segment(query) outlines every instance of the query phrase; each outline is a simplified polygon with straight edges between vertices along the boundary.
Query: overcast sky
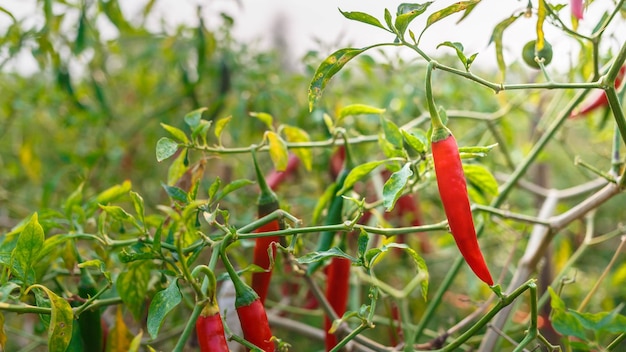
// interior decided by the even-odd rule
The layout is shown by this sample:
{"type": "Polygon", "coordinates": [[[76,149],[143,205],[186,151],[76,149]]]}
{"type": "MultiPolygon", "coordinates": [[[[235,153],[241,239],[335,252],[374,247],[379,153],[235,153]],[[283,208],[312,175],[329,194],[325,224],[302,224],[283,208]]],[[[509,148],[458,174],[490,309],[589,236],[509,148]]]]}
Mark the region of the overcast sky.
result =
{"type": "MultiPolygon", "coordinates": [[[[317,40],[326,44],[326,54],[345,46],[361,47],[380,42],[388,42],[394,40],[390,34],[378,28],[346,19],[337,10],[368,12],[383,21],[384,7],[389,8],[393,15],[400,1],[358,0],[318,0],[314,1],[288,0],[157,0],[151,23],[157,29],[163,19],[172,26],[183,21],[196,22],[196,8],[202,4],[207,25],[211,28],[219,23],[216,16],[222,11],[235,18],[234,37],[242,40],[254,41],[266,46],[272,43],[272,28],[280,21],[294,62],[298,60],[309,50],[320,50],[317,40]]],[[[450,48],[435,49],[438,44],[444,41],[457,41],[463,44],[468,55],[479,51],[475,64],[487,69],[496,69],[494,44],[488,45],[491,33],[496,24],[525,8],[527,0],[483,0],[469,17],[457,25],[453,25],[461,16],[457,14],[433,25],[425,32],[420,44],[421,48],[436,57],[446,52],[453,53],[450,48]]],[[[508,63],[520,57],[523,44],[535,37],[536,16],[529,18],[521,18],[504,33],[505,58],[508,63]]],[[[546,37],[552,44],[556,55],[552,65],[567,70],[579,48],[575,40],[565,36],[551,25],[545,23],[546,37]]],[[[613,3],[609,0],[596,0],[585,14],[580,26],[582,33],[589,33],[606,7],[613,3]]],[[[37,0],[1,0],[2,6],[11,11],[19,18],[28,17],[36,6],[37,0]]],[[[410,27],[417,35],[425,25],[428,14],[452,4],[455,0],[437,0],[430,7],[427,13],[417,18],[410,27]]],[[[608,44],[617,49],[626,40],[626,20],[620,16],[609,32],[618,33],[618,38],[609,38],[608,44]]],[[[119,0],[124,12],[132,18],[136,16],[147,0],[119,0]]],[[[7,16],[0,14],[0,30],[10,23],[7,16]]],[[[103,22],[103,32],[115,37],[115,31],[103,22]]],[[[564,8],[562,13],[569,14],[569,8],[564,8]]],[[[569,24],[569,16],[563,20],[569,24]]]]}

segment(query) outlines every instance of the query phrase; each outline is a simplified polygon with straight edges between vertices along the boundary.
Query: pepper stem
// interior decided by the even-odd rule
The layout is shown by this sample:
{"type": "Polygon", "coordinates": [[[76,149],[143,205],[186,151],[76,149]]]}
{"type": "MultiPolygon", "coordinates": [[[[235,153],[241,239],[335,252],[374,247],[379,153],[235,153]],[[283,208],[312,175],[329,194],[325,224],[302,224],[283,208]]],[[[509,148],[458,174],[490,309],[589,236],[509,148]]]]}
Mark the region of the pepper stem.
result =
{"type": "Polygon", "coordinates": [[[256,151],[252,148],[251,152],[257,180],[261,192],[258,199],[258,205],[262,206],[274,203],[278,204],[278,200],[276,195],[271,189],[268,185],[261,171],[256,158],[256,151]]]}
{"type": "Polygon", "coordinates": [[[344,141],[344,145],[345,159],[344,167],[349,170],[353,168],[354,166],[353,160],[351,155],[350,148],[349,149],[350,144],[348,138],[345,131],[342,132],[342,137],[344,141]]]}
{"type": "Polygon", "coordinates": [[[220,247],[220,254],[223,263],[234,285],[236,295],[235,306],[236,308],[244,306],[248,306],[254,302],[254,301],[259,299],[258,294],[240,278],[226,254],[226,247],[232,242],[232,235],[227,235],[224,239],[220,247]]]}
{"type": "Polygon", "coordinates": [[[437,142],[445,139],[452,135],[451,131],[443,124],[435,103],[432,91],[432,71],[435,64],[433,60],[428,63],[426,74],[425,85],[426,98],[431,120],[432,127],[431,142],[437,142]]]}

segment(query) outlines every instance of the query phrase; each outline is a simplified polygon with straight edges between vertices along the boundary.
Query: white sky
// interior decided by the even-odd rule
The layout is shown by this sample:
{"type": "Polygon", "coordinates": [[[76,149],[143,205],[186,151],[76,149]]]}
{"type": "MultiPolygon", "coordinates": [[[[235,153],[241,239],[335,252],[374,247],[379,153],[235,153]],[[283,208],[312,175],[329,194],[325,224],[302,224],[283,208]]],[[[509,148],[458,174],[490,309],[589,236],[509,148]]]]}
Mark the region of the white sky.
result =
{"type": "MultiPolygon", "coordinates": [[[[360,0],[320,0],[314,1],[292,0],[157,0],[151,23],[158,29],[162,20],[173,26],[184,21],[196,22],[196,7],[203,5],[206,25],[210,28],[218,24],[216,17],[222,11],[235,18],[234,37],[241,40],[259,42],[261,46],[271,44],[271,31],[277,20],[284,21],[286,38],[296,63],[308,50],[322,50],[324,55],[345,46],[360,47],[393,40],[390,34],[378,28],[344,18],[337,10],[366,12],[375,16],[384,24],[383,13],[386,6],[394,15],[400,1],[360,0]],[[316,39],[326,45],[321,49],[316,39]]],[[[469,17],[459,24],[453,25],[461,14],[456,14],[433,25],[425,32],[420,44],[421,48],[435,57],[454,52],[449,48],[434,49],[442,41],[458,41],[464,45],[466,54],[480,52],[474,64],[483,68],[496,70],[494,44],[488,45],[492,30],[497,23],[526,7],[526,0],[483,0],[469,17]]],[[[520,18],[504,33],[505,59],[508,63],[520,57],[523,44],[535,37],[536,16],[529,18],[520,18]]],[[[546,36],[553,46],[555,54],[551,69],[561,68],[566,71],[577,54],[579,46],[575,40],[565,36],[547,22],[545,26],[546,36]]],[[[597,0],[590,7],[580,25],[582,33],[589,33],[604,9],[613,3],[609,0],[597,0]]],[[[0,0],[0,4],[19,18],[27,17],[36,5],[36,0],[0,0]]],[[[626,40],[626,20],[620,16],[607,32],[617,34],[606,42],[615,50],[626,40]]],[[[450,5],[455,0],[436,0],[426,13],[416,19],[410,27],[417,35],[425,25],[427,17],[432,12],[450,5]]],[[[136,17],[147,0],[121,0],[120,3],[127,16],[136,17]]],[[[11,22],[6,15],[0,13],[0,32],[11,22]]],[[[103,32],[115,37],[115,31],[103,21],[103,32]]],[[[562,13],[569,14],[569,8],[564,8],[562,13]]],[[[569,25],[569,17],[564,21],[569,25]]]]}

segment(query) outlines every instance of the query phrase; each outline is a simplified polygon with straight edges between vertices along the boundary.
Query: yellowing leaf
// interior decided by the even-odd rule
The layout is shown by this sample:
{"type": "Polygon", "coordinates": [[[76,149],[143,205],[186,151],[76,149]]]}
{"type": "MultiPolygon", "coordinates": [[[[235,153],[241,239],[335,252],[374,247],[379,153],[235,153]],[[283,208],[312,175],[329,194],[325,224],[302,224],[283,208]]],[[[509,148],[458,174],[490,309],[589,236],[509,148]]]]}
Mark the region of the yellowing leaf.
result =
{"type": "Polygon", "coordinates": [[[225,127],[229,123],[232,118],[232,116],[228,116],[220,119],[215,123],[215,132],[214,130],[215,136],[218,138],[220,146],[222,144],[221,140],[221,136],[225,127]]]}
{"type": "Polygon", "coordinates": [[[50,300],[51,310],[50,320],[48,330],[48,347],[49,351],[65,351],[70,342],[72,336],[73,320],[73,312],[69,303],[63,298],[58,296],[46,287],[38,284],[29,287],[25,292],[26,295],[32,288],[38,288],[44,291],[50,300]]]}
{"type": "Polygon", "coordinates": [[[269,131],[265,135],[268,141],[269,146],[269,150],[270,156],[272,160],[277,171],[283,171],[286,169],[288,162],[288,150],[284,141],[275,132],[269,131]]]}
{"type": "MultiPolygon", "coordinates": [[[[292,126],[286,126],[281,130],[284,134],[286,141],[294,143],[303,142],[309,142],[310,138],[307,132],[300,128],[292,126]]],[[[310,149],[306,148],[293,148],[292,150],[298,157],[303,163],[306,169],[310,171],[312,168],[312,154],[310,149]]]]}
{"type": "Polygon", "coordinates": [[[250,116],[251,116],[255,117],[261,121],[271,130],[273,129],[273,116],[267,113],[261,112],[250,112],[250,116]]]}
{"type": "Polygon", "coordinates": [[[107,342],[107,351],[115,352],[128,351],[131,345],[131,335],[124,321],[122,312],[123,306],[119,305],[117,309],[115,321],[115,325],[111,331],[108,337],[107,342]]]}

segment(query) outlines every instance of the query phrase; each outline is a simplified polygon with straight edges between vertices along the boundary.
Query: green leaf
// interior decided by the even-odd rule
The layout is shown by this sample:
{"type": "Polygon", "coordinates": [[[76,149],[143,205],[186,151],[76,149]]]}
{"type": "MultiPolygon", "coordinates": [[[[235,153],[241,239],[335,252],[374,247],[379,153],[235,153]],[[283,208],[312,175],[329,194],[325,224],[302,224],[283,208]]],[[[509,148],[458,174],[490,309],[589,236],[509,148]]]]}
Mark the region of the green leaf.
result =
{"type": "Polygon", "coordinates": [[[128,193],[131,197],[135,211],[139,218],[142,223],[145,223],[145,211],[144,202],[143,198],[137,193],[132,191],[128,193]]]}
{"type": "Polygon", "coordinates": [[[178,149],[178,143],[171,139],[166,137],[163,137],[158,140],[156,147],[156,156],[158,163],[170,157],[176,153],[178,149]]]}
{"type": "Polygon", "coordinates": [[[218,202],[229,194],[239,189],[244,187],[255,183],[254,181],[247,179],[239,179],[231,182],[224,187],[221,192],[218,193],[215,197],[214,202],[218,202]]]}
{"type": "Polygon", "coordinates": [[[427,22],[425,27],[422,31],[418,39],[418,43],[425,30],[433,24],[449,16],[458,12],[463,11],[469,8],[473,9],[480,0],[469,0],[467,1],[460,1],[453,4],[443,9],[433,13],[428,17],[427,22]]]}
{"type": "Polygon", "coordinates": [[[54,235],[46,238],[36,260],[38,262],[44,259],[52,252],[57,249],[67,241],[75,237],[69,234],[60,234],[58,235],[54,235]]]}
{"type": "Polygon", "coordinates": [[[124,304],[131,312],[136,321],[141,321],[145,305],[145,300],[148,292],[150,277],[151,279],[150,271],[152,268],[152,264],[149,260],[133,262],[126,266],[126,269],[119,274],[115,285],[117,289],[118,293],[124,304]]]}
{"type": "Polygon", "coordinates": [[[425,153],[426,149],[426,145],[428,145],[428,139],[425,133],[421,130],[417,130],[407,131],[401,128],[400,132],[401,131],[404,141],[414,150],[419,153],[425,153]]]}
{"type": "Polygon", "coordinates": [[[249,112],[250,116],[255,117],[265,124],[266,125],[268,129],[273,130],[273,116],[267,113],[263,112],[249,112]]]}
{"type": "Polygon", "coordinates": [[[418,16],[425,12],[428,8],[433,2],[427,2],[423,4],[415,4],[403,3],[398,6],[397,12],[397,16],[395,22],[395,28],[397,29],[398,35],[402,38],[404,38],[404,34],[410,23],[418,16]]]}
{"type": "Polygon", "coordinates": [[[329,80],[344,67],[346,63],[361,53],[370,48],[371,47],[361,48],[362,49],[352,48],[346,48],[338,50],[333,53],[322,62],[315,72],[313,79],[310,83],[308,93],[309,111],[312,111],[315,105],[320,98],[329,80]]]}
{"type": "Polygon", "coordinates": [[[328,259],[334,257],[339,257],[343,258],[348,259],[354,263],[357,262],[357,259],[347,254],[338,247],[333,247],[326,251],[314,252],[308,253],[301,257],[295,259],[300,264],[310,264],[328,259]]]}
{"type": "Polygon", "coordinates": [[[152,300],[148,311],[147,324],[147,330],[153,340],[156,338],[164,319],[168,313],[178,305],[183,299],[177,284],[177,279],[174,279],[167,288],[155,294],[152,300]]]}
{"type": "Polygon", "coordinates": [[[407,183],[409,179],[413,174],[410,163],[406,163],[399,171],[393,173],[389,179],[388,179],[383,188],[383,205],[387,211],[391,211],[394,207],[397,200],[401,195],[403,190],[407,183]]]}
{"type": "Polygon", "coordinates": [[[392,17],[390,11],[386,8],[385,7],[384,15],[384,19],[388,27],[391,31],[395,33],[396,31],[396,30],[392,22],[392,17]]]}
{"type": "Polygon", "coordinates": [[[492,197],[498,195],[498,185],[496,179],[488,169],[481,165],[473,164],[463,164],[463,170],[468,181],[471,185],[475,188],[484,196],[490,196],[492,197]]]}
{"type": "Polygon", "coordinates": [[[458,57],[461,61],[465,67],[466,71],[469,71],[470,67],[474,60],[477,55],[477,53],[473,54],[470,58],[467,58],[463,52],[464,48],[462,44],[463,43],[446,41],[438,45],[437,48],[444,46],[452,48],[456,51],[458,57]]]}
{"type": "Polygon", "coordinates": [[[348,19],[368,24],[387,30],[380,22],[380,21],[373,16],[366,13],[360,12],[345,12],[340,9],[338,9],[343,16],[348,19]]]}
{"type": "Polygon", "coordinates": [[[11,254],[12,269],[18,277],[28,284],[35,282],[35,272],[33,268],[38,262],[37,260],[44,243],[44,232],[42,227],[39,223],[37,213],[34,213],[20,234],[17,240],[16,245],[11,254]]]}
{"type": "Polygon", "coordinates": [[[186,144],[190,143],[189,142],[189,140],[186,135],[183,131],[173,126],[165,124],[166,123],[161,123],[161,126],[173,136],[177,141],[186,144]]]}
{"type": "Polygon", "coordinates": [[[288,162],[288,150],[286,145],[283,139],[279,135],[272,131],[268,131],[264,134],[268,140],[270,158],[271,158],[277,171],[283,171],[286,169],[288,162]]]}
{"type": "Polygon", "coordinates": [[[162,184],[162,185],[169,197],[184,204],[190,203],[189,202],[189,197],[187,193],[179,187],[162,184]]]}
{"type": "Polygon", "coordinates": [[[200,139],[202,143],[207,144],[207,134],[212,124],[212,121],[200,120],[199,125],[194,128],[191,135],[192,140],[196,141],[199,135],[202,138],[200,139]]]}
{"type": "Polygon", "coordinates": [[[505,78],[506,72],[506,65],[504,61],[502,40],[504,31],[506,29],[519,18],[523,14],[517,14],[519,15],[514,15],[502,21],[495,26],[491,36],[490,41],[495,43],[496,59],[502,76],[502,80],[506,79],[505,78]]]}
{"type": "Polygon", "coordinates": [[[369,236],[367,232],[363,229],[361,229],[358,239],[357,243],[358,245],[358,250],[359,258],[363,258],[365,253],[367,249],[367,246],[369,242],[369,236]]]}
{"type": "Polygon", "coordinates": [[[405,153],[404,149],[400,149],[398,148],[384,137],[384,135],[380,134],[378,140],[378,144],[380,148],[386,157],[390,159],[393,158],[405,158],[405,153]]]}
{"type": "Polygon", "coordinates": [[[197,109],[190,112],[185,115],[184,118],[185,123],[193,130],[195,130],[200,124],[203,112],[207,111],[209,109],[205,107],[204,107],[197,109]]]}
{"type": "Polygon", "coordinates": [[[390,120],[381,116],[380,120],[382,126],[385,139],[395,146],[398,149],[403,149],[403,137],[401,132],[397,125],[390,120]]]}
{"type": "Polygon", "coordinates": [[[551,319],[552,324],[556,331],[567,336],[574,336],[586,341],[585,331],[582,325],[573,315],[568,313],[564,302],[553,289],[552,287],[547,287],[551,298],[550,302],[552,310],[551,319]]]}
{"type": "MultiPolygon", "coordinates": [[[[300,128],[292,126],[284,126],[282,130],[285,136],[286,142],[294,143],[309,142],[310,140],[309,134],[304,130],[300,128]]],[[[307,148],[293,148],[292,150],[295,155],[301,160],[304,165],[306,169],[310,171],[312,168],[312,162],[313,158],[312,154],[311,149],[307,148]]]]}
{"type": "Polygon", "coordinates": [[[227,116],[216,121],[215,126],[214,135],[218,138],[220,146],[222,144],[221,141],[221,136],[227,124],[231,121],[232,117],[233,116],[227,116]]]}
{"type": "Polygon", "coordinates": [[[184,149],[171,163],[168,169],[167,184],[170,185],[174,185],[185,173],[188,169],[188,159],[187,161],[188,150],[184,149]]]}
{"type": "Polygon", "coordinates": [[[338,120],[341,120],[347,116],[351,116],[373,114],[381,114],[385,112],[385,109],[378,108],[363,104],[351,104],[353,105],[348,105],[340,109],[338,115],[338,120]]]}
{"type": "Polygon", "coordinates": [[[353,187],[355,183],[362,179],[366,176],[373,170],[377,167],[385,162],[384,160],[382,161],[374,161],[359,165],[355,167],[350,171],[345,180],[343,186],[335,195],[339,195],[344,193],[353,187]]]}
{"type": "Polygon", "coordinates": [[[132,221],[134,218],[122,208],[119,206],[100,205],[98,206],[104,211],[111,216],[116,220],[124,222],[128,221],[132,221]]]}
{"type": "Polygon", "coordinates": [[[320,216],[322,212],[335,196],[335,187],[336,183],[332,183],[327,187],[325,191],[319,199],[314,209],[312,217],[312,223],[317,223],[320,216]]]}
{"type": "Polygon", "coordinates": [[[66,200],[64,204],[65,213],[66,217],[70,218],[74,210],[74,207],[78,207],[81,203],[83,198],[83,191],[84,183],[82,183],[76,188],[78,189],[74,190],[66,200]]]}
{"type": "Polygon", "coordinates": [[[10,281],[8,281],[0,287],[0,302],[5,302],[11,298],[11,292],[20,287],[17,283],[10,281]]]}
{"type": "Polygon", "coordinates": [[[567,311],[571,314],[580,322],[583,327],[594,332],[605,331],[611,333],[621,333],[626,331],[626,316],[620,315],[619,312],[622,307],[618,307],[610,312],[590,313],[582,313],[572,310],[567,311]]]}
{"type": "Polygon", "coordinates": [[[209,201],[212,202],[219,189],[221,185],[221,180],[218,176],[209,188],[208,193],[209,201]]]}
{"type": "Polygon", "coordinates": [[[132,185],[130,181],[126,179],[122,184],[113,186],[100,193],[96,197],[95,202],[98,204],[106,204],[114,201],[129,193],[130,192],[132,185]]]}

